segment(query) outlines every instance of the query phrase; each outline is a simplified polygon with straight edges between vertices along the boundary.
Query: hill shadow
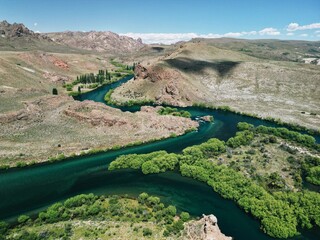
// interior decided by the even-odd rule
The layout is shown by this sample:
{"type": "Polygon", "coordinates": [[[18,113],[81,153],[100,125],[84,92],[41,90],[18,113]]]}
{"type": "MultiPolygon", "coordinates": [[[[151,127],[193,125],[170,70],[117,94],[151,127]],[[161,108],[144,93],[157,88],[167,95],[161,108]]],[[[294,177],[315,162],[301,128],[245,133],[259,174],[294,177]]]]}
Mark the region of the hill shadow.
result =
{"type": "Polygon", "coordinates": [[[242,62],[236,61],[211,61],[213,62],[207,61],[195,60],[187,58],[177,58],[175,59],[169,59],[165,60],[169,65],[182,71],[187,72],[198,72],[202,73],[206,68],[210,68],[218,72],[220,78],[225,76],[231,71],[239,64],[242,62]]]}
{"type": "Polygon", "coordinates": [[[152,47],[151,49],[157,52],[161,52],[165,50],[164,49],[163,47],[152,47]]]}

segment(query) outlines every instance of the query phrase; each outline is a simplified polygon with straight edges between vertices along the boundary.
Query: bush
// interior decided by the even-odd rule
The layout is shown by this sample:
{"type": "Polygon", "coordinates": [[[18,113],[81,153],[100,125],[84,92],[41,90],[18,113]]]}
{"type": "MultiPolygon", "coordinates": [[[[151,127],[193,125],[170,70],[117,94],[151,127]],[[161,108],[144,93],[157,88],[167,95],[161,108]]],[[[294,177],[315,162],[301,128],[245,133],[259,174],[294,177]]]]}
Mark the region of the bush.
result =
{"type": "Polygon", "coordinates": [[[7,233],[8,229],[8,224],[6,222],[0,221],[0,236],[3,236],[7,233]]]}
{"type": "Polygon", "coordinates": [[[191,118],[191,114],[187,111],[182,110],[178,110],[177,108],[166,107],[162,107],[159,111],[158,109],[158,114],[163,115],[170,115],[183,117],[187,118],[191,118]]]}
{"type": "Polygon", "coordinates": [[[177,211],[175,206],[169,205],[165,210],[166,215],[174,217],[176,215],[177,211]]]}
{"type": "Polygon", "coordinates": [[[172,235],[178,235],[184,228],[183,221],[181,220],[179,220],[174,222],[172,223],[174,224],[167,226],[165,233],[164,231],[164,236],[167,235],[167,236],[172,235]]]}
{"type": "Polygon", "coordinates": [[[180,217],[180,219],[184,222],[188,221],[190,218],[190,216],[188,212],[181,212],[180,217]]]}
{"type": "Polygon", "coordinates": [[[316,185],[320,185],[320,166],[318,166],[310,168],[308,172],[308,176],[306,178],[307,181],[316,185]]]}
{"type": "Polygon", "coordinates": [[[19,215],[18,222],[18,223],[23,224],[27,222],[30,218],[29,216],[25,215],[21,215],[20,217],[19,215]]]}
{"type": "Polygon", "coordinates": [[[152,230],[149,228],[143,228],[143,236],[151,236],[152,234],[152,230]]]}
{"type": "Polygon", "coordinates": [[[230,138],[226,143],[227,146],[234,148],[238,147],[242,145],[247,145],[253,140],[254,136],[252,132],[248,130],[244,130],[246,131],[237,132],[235,137],[230,138]]]}
{"type": "Polygon", "coordinates": [[[138,198],[138,202],[144,204],[147,200],[149,196],[147,193],[143,192],[144,193],[139,194],[138,198]]]}

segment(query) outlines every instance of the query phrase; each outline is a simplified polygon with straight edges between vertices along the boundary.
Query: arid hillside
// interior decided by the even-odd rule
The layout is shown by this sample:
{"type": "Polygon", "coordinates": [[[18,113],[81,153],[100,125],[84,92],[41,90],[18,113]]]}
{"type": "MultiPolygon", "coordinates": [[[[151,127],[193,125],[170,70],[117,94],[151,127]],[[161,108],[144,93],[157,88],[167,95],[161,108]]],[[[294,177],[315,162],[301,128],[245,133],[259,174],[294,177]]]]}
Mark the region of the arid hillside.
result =
{"type": "MultiPolygon", "coordinates": [[[[38,162],[45,161],[50,157],[55,157],[61,154],[68,155],[75,154],[79,154],[83,151],[94,149],[103,149],[110,148],[116,145],[121,146],[137,141],[144,142],[150,140],[168,137],[172,134],[182,135],[188,129],[197,127],[198,123],[187,118],[170,116],[160,116],[154,107],[145,107],[141,111],[134,113],[126,112],[106,106],[101,103],[97,103],[90,101],[78,102],[67,96],[49,96],[47,95],[36,98],[31,101],[23,101],[24,106],[21,110],[7,112],[0,114],[0,143],[1,147],[0,154],[1,164],[13,166],[20,161],[25,161],[29,162],[33,160],[38,162]]],[[[3,93],[13,96],[21,96],[24,91],[13,89],[8,89],[3,93]]],[[[37,94],[39,92],[32,90],[37,94]]]]}
{"type": "Polygon", "coordinates": [[[144,61],[136,67],[136,79],[129,82],[116,90],[112,96],[114,100],[121,102],[140,98],[153,100],[159,102],[165,102],[173,105],[184,106],[191,105],[195,103],[205,103],[217,106],[229,106],[233,109],[238,111],[255,114],[264,117],[280,118],[284,121],[299,124],[311,128],[318,129],[320,124],[320,66],[296,62],[289,60],[278,61],[274,60],[258,58],[247,54],[242,51],[230,50],[223,47],[213,46],[217,40],[195,40],[183,44],[170,54],[150,60],[144,61]]]}
{"type": "MultiPolygon", "coordinates": [[[[122,112],[99,103],[89,101],[85,102],[79,102],[68,96],[67,92],[63,85],[74,81],[76,77],[82,74],[96,73],[101,69],[115,72],[118,67],[111,61],[118,56],[119,52],[143,46],[142,44],[132,39],[121,37],[112,33],[108,33],[114,41],[101,45],[107,51],[103,52],[96,52],[100,49],[88,50],[82,50],[86,47],[78,44],[76,49],[54,41],[50,37],[32,32],[22,24],[10,24],[5,21],[0,23],[0,102],[0,165],[15,166],[18,162],[45,161],[50,157],[55,157],[63,155],[77,154],[92,149],[104,149],[118,145],[122,146],[134,142],[145,141],[182,134],[188,129],[197,127],[197,123],[186,118],[170,116],[161,116],[152,108],[146,108],[136,113],[122,112]],[[54,87],[58,90],[58,96],[52,95],[54,87]]],[[[86,36],[82,41],[86,42],[86,36]]],[[[146,47],[149,51],[153,51],[146,47]]]]}

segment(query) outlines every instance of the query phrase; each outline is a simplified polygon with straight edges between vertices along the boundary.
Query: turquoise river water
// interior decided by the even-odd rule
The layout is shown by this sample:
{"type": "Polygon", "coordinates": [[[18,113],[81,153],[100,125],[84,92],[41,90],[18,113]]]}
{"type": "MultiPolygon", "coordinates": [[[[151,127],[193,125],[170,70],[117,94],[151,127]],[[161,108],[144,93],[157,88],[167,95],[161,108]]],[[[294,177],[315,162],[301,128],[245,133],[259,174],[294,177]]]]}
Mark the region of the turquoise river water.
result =
{"type": "MultiPolygon", "coordinates": [[[[193,118],[208,115],[213,115],[215,120],[213,123],[201,123],[198,131],[189,133],[176,138],[172,138],[151,143],[88,156],[83,156],[59,162],[45,164],[19,169],[11,169],[0,173],[0,219],[11,221],[21,214],[35,214],[46,207],[53,203],[81,193],[110,194],[137,196],[143,191],[160,197],[163,202],[174,205],[181,211],[186,211],[195,216],[212,213],[217,216],[221,230],[227,235],[232,236],[237,240],[259,239],[264,240],[271,239],[260,230],[258,221],[246,214],[231,201],[222,198],[207,185],[189,178],[183,177],[178,172],[168,172],[160,174],[144,175],[139,171],[129,170],[107,171],[108,164],[118,156],[133,153],[146,153],[159,150],[165,150],[169,152],[179,152],[184,148],[191,145],[199,144],[213,137],[225,140],[234,135],[236,131],[237,122],[245,121],[255,125],[277,126],[272,123],[254,118],[217,110],[207,110],[194,107],[184,109],[191,112],[193,118]]],[[[102,103],[105,94],[109,89],[114,88],[129,80],[132,76],[128,76],[116,83],[104,86],[74,98],[78,100],[93,100],[102,103]]],[[[308,231],[303,231],[301,235],[293,239],[320,239],[319,228],[308,231]]],[[[120,109],[124,111],[137,111],[139,106],[120,109]]],[[[320,136],[316,136],[318,142],[320,136]]]]}

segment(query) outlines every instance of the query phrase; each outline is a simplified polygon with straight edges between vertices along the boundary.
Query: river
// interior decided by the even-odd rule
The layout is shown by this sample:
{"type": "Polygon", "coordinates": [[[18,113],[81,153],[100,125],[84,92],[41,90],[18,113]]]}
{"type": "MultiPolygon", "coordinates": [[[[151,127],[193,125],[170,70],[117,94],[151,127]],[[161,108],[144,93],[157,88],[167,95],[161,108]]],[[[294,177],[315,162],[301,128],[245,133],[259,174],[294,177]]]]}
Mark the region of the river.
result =
{"type": "MultiPolygon", "coordinates": [[[[201,143],[213,137],[225,140],[234,135],[236,131],[237,122],[244,121],[257,125],[263,124],[269,126],[277,126],[272,123],[254,118],[217,110],[205,110],[193,107],[185,109],[190,111],[193,118],[206,115],[213,115],[215,120],[213,123],[201,123],[198,131],[189,133],[180,137],[163,140],[139,146],[129,147],[118,150],[87,156],[83,156],[64,161],[17,169],[10,169],[0,174],[0,219],[11,220],[22,214],[35,214],[46,207],[53,203],[81,193],[90,193],[110,195],[114,194],[136,196],[143,191],[160,197],[163,202],[174,205],[181,211],[187,211],[194,216],[211,213],[217,216],[221,230],[227,235],[232,236],[237,240],[260,239],[272,239],[263,233],[259,228],[259,222],[246,214],[231,201],[223,199],[205,184],[182,176],[176,172],[171,172],[149,175],[143,175],[140,171],[130,170],[107,171],[108,164],[118,156],[131,153],[146,153],[159,150],[165,150],[169,152],[178,152],[188,146],[201,143]]],[[[105,94],[109,89],[117,87],[132,77],[127,77],[118,82],[104,86],[75,98],[79,100],[87,99],[102,102],[105,94]]],[[[293,239],[320,239],[319,231],[315,230],[306,231],[300,236],[293,239]]],[[[139,106],[128,108],[122,108],[122,110],[137,111],[139,106]]]]}

